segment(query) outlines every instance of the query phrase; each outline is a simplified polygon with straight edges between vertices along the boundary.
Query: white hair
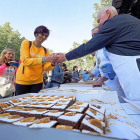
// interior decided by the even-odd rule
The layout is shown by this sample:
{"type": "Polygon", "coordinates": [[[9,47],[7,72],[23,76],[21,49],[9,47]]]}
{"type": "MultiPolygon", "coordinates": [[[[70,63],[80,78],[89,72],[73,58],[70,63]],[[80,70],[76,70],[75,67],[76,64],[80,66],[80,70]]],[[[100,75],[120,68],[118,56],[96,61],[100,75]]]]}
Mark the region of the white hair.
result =
{"type": "Polygon", "coordinates": [[[105,10],[110,10],[110,11],[113,17],[114,16],[118,15],[118,13],[115,7],[110,5],[111,6],[106,6],[101,9],[98,13],[98,14],[101,13],[105,13],[107,11],[105,10]]]}

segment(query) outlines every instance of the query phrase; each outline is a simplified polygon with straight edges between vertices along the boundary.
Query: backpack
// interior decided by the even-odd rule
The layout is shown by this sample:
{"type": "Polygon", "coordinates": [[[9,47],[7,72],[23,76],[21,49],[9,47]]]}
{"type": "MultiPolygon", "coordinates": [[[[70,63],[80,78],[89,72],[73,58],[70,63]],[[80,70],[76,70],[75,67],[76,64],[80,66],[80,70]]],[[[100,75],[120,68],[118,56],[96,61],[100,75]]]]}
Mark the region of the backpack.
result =
{"type": "MultiPolygon", "coordinates": [[[[29,41],[29,50],[30,50],[32,43],[32,41],[29,41]]],[[[45,47],[43,47],[45,53],[46,55],[46,51],[47,52],[45,47]]]]}
{"type": "MultiPolygon", "coordinates": [[[[32,41],[29,41],[29,51],[32,45],[32,41]]],[[[45,47],[43,47],[45,53],[46,55],[47,51],[45,47]]],[[[23,67],[22,74],[24,74],[24,65],[23,67]]],[[[19,60],[21,64],[21,60],[19,58],[19,60]]]]}

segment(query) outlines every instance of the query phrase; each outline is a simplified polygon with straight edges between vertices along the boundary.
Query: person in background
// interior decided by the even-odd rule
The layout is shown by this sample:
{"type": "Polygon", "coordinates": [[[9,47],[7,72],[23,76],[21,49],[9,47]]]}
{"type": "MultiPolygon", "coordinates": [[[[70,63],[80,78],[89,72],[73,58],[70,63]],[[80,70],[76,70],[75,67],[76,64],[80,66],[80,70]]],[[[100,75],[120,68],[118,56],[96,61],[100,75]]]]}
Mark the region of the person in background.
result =
{"type": "Polygon", "coordinates": [[[43,87],[44,89],[47,84],[47,81],[48,77],[47,76],[47,72],[45,71],[43,71],[43,87]]]}
{"type": "Polygon", "coordinates": [[[73,73],[72,74],[73,78],[73,82],[76,83],[82,79],[82,76],[79,76],[78,69],[77,65],[76,67],[75,65],[73,68],[73,73]]]}
{"type": "MultiPolygon", "coordinates": [[[[15,54],[13,50],[11,49],[4,49],[1,54],[0,61],[0,86],[10,83],[16,84],[15,83],[15,77],[17,69],[17,68],[11,65],[13,63],[17,64],[16,63],[16,62],[12,60],[14,60],[15,54]]],[[[2,94],[0,90],[0,99],[10,97],[14,94],[13,93],[9,94],[10,95],[4,96],[2,94]]]]}
{"type": "Polygon", "coordinates": [[[70,74],[68,74],[64,80],[64,83],[73,83],[74,81],[73,80],[73,76],[70,74]]]}
{"type": "Polygon", "coordinates": [[[50,80],[47,84],[45,88],[58,87],[60,87],[60,83],[61,85],[64,81],[64,76],[65,74],[69,74],[69,71],[63,71],[65,68],[65,64],[61,64],[63,65],[56,65],[52,71],[51,79],[50,80]]]}
{"type": "Polygon", "coordinates": [[[63,83],[65,83],[67,81],[67,82],[72,80],[69,79],[71,76],[68,76],[68,75],[71,75],[72,74],[72,71],[68,70],[66,64],[64,63],[61,65],[62,69],[64,72],[67,72],[64,74],[64,82],[63,83]],[[67,81],[67,80],[69,80],[67,81]],[[68,77],[67,76],[68,76],[68,77]]]}
{"type": "Polygon", "coordinates": [[[30,41],[24,40],[21,45],[20,52],[20,58],[21,62],[19,67],[17,71],[16,78],[16,95],[18,95],[28,93],[37,93],[42,89],[43,85],[43,70],[48,71],[52,70],[54,67],[55,66],[50,63],[56,56],[54,55],[49,55],[49,53],[47,49],[42,46],[42,44],[48,37],[50,33],[49,29],[44,26],[39,26],[35,29],[34,33],[35,39],[34,41],[30,41]]]}

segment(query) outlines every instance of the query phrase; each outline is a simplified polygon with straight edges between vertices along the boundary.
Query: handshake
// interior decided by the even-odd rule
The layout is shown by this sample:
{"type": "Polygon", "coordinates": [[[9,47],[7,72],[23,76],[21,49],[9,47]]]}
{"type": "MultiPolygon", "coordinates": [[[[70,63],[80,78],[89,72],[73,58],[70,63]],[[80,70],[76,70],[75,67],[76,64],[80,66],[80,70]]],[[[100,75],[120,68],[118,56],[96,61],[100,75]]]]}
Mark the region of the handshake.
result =
{"type": "Polygon", "coordinates": [[[66,62],[65,55],[66,54],[60,53],[55,53],[51,54],[47,56],[44,58],[45,62],[51,62],[53,66],[54,65],[61,65],[65,60],[66,62]]]}

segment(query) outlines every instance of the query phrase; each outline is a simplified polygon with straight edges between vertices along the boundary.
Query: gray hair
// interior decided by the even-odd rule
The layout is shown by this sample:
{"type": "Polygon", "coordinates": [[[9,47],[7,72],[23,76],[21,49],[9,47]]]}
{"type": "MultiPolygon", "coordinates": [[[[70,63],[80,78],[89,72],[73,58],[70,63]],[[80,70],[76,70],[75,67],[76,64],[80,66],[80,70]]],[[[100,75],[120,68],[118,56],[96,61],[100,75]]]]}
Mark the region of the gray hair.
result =
{"type": "Polygon", "coordinates": [[[111,10],[109,11],[113,14],[111,15],[114,16],[118,15],[118,13],[115,7],[110,5],[111,6],[106,6],[101,9],[98,13],[98,14],[103,12],[104,14],[106,11],[107,10],[111,10]]]}

